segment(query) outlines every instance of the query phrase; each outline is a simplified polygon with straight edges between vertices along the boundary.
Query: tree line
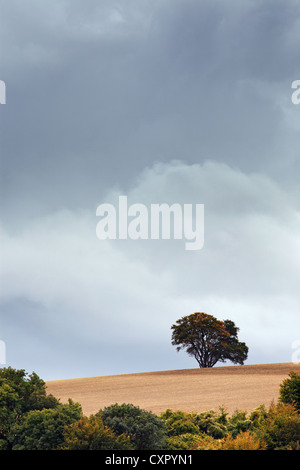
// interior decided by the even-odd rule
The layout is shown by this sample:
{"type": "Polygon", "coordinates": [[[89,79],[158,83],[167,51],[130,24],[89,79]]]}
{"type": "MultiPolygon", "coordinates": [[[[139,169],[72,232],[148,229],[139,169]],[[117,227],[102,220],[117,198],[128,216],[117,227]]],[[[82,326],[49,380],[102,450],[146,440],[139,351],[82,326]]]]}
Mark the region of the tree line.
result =
{"type": "Polygon", "coordinates": [[[263,404],[249,414],[238,410],[230,415],[222,407],[217,411],[209,411],[195,413],[168,409],[159,416],[132,404],[113,404],[88,417],[84,415],[80,404],[70,400],[65,405],[46,391],[46,384],[36,373],[28,374],[23,369],[19,370],[10,367],[0,369],[0,450],[300,450],[300,375],[294,371],[280,384],[279,401],[267,408],[263,404]]]}

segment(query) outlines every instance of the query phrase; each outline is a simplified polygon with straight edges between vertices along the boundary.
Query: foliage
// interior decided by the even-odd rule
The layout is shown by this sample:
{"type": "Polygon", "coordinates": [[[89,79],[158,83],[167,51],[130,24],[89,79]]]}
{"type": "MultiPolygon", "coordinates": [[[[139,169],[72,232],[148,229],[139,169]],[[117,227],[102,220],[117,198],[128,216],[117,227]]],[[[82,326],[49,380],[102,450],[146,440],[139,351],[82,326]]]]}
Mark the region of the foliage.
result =
{"type": "Polygon", "coordinates": [[[300,374],[293,371],[291,371],[288,378],[284,380],[280,386],[280,399],[282,403],[289,403],[294,405],[296,409],[300,412],[300,374]]]}
{"type": "Polygon", "coordinates": [[[212,437],[205,434],[193,434],[188,433],[169,437],[168,440],[168,450],[212,450],[218,447],[218,442],[212,437]]]}
{"type": "Polygon", "coordinates": [[[264,440],[266,442],[268,450],[298,450],[300,446],[300,415],[297,411],[294,406],[290,404],[279,403],[277,404],[271,404],[268,413],[264,414],[263,418],[259,420],[259,425],[255,428],[257,436],[264,440]]]}
{"type": "Polygon", "coordinates": [[[67,405],[60,404],[54,409],[32,410],[25,414],[21,422],[12,426],[10,434],[10,440],[12,443],[12,450],[54,450],[59,448],[62,444],[64,440],[64,427],[79,420],[82,415],[81,406],[70,399],[67,405]]]}
{"type": "Polygon", "coordinates": [[[234,437],[230,434],[225,437],[219,444],[219,450],[266,450],[267,448],[266,443],[256,435],[247,430],[240,432],[234,437]]]}
{"type": "Polygon", "coordinates": [[[0,385],[6,383],[15,391],[19,399],[19,410],[22,414],[31,410],[41,410],[44,408],[55,408],[60,402],[50,394],[49,396],[46,391],[46,383],[34,372],[29,375],[23,369],[17,370],[9,367],[0,369],[0,385]]]}
{"type": "Polygon", "coordinates": [[[64,442],[61,446],[61,450],[127,450],[134,449],[134,447],[129,438],[129,437],[124,434],[118,436],[109,428],[104,426],[102,419],[100,415],[92,415],[88,417],[83,416],[81,419],[67,426],[64,431],[64,442]]]}
{"type": "Polygon", "coordinates": [[[300,450],[300,415],[297,399],[298,395],[299,375],[292,373],[280,386],[280,401],[276,404],[272,403],[268,408],[262,404],[248,415],[246,411],[237,410],[230,415],[220,406],[219,411],[211,410],[198,413],[167,409],[159,416],[131,404],[111,405],[88,417],[83,416],[80,404],[69,400],[68,404],[62,404],[55,398],[46,394],[45,384],[36,374],[26,375],[24,370],[1,369],[0,378],[0,450],[138,450],[142,449],[159,450],[300,450]]]}
{"type": "Polygon", "coordinates": [[[17,394],[11,386],[5,381],[0,379],[0,450],[10,449],[9,434],[11,426],[16,422],[20,414],[20,404],[19,399],[17,394]]]}
{"type": "Polygon", "coordinates": [[[59,401],[51,395],[47,395],[45,383],[35,372],[29,375],[22,369],[18,370],[9,367],[0,369],[0,449],[11,449],[10,430],[12,426],[21,422],[23,416],[28,412],[32,410],[41,410],[44,408],[54,408],[58,406],[59,401]]]}
{"type": "Polygon", "coordinates": [[[247,358],[248,352],[248,348],[245,343],[239,342],[237,335],[239,330],[231,320],[219,321],[214,316],[198,312],[181,318],[171,327],[172,331],[172,344],[177,346],[177,350],[185,349],[189,355],[196,358],[200,368],[212,367],[218,362],[224,362],[228,360],[236,364],[242,365],[247,358]]]}
{"type": "Polygon", "coordinates": [[[129,436],[137,450],[149,450],[163,449],[165,445],[165,426],[163,421],[152,412],[145,410],[131,404],[124,404],[120,405],[116,403],[103,409],[99,413],[102,418],[105,425],[109,427],[118,435],[125,434],[129,436]]]}
{"type": "Polygon", "coordinates": [[[207,450],[279,450],[300,449],[300,415],[293,405],[280,403],[276,405],[272,404],[268,410],[263,404],[248,415],[246,411],[236,410],[230,417],[222,407],[218,413],[212,410],[200,413],[189,413],[181,411],[173,411],[168,409],[159,416],[166,422],[166,431],[168,438],[168,448],[174,450],[182,449],[207,450]]]}
{"type": "Polygon", "coordinates": [[[194,423],[194,414],[190,413],[178,410],[179,411],[173,411],[168,409],[163,413],[161,415],[161,419],[165,420],[166,428],[166,432],[167,436],[179,436],[183,434],[194,435],[199,433],[199,429],[194,423]]]}
{"type": "Polygon", "coordinates": [[[200,432],[204,433],[215,438],[216,439],[220,439],[226,435],[227,430],[226,425],[226,421],[224,421],[224,412],[222,409],[220,414],[213,410],[209,410],[198,414],[195,417],[195,422],[200,432]]]}
{"type": "Polygon", "coordinates": [[[246,430],[251,427],[251,423],[245,412],[237,411],[230,417],[224,408],[220,407],[219,412],[214,410],[210,410],[199,413],[192,412],[174,411],[168,409],[160,415],[161,419],[165,420],[167,436],[180,436],[184,434],[193,435],[209,436],[215,439],[221,439],[229,433],[235,436],[242,430],[246,430]]]}
{"type": "Polygon", "coordinates": [[[228,420],[227,425],[227,429],[230,433],[233,438],[235,438],[238,434],[242,432],[246,432],[253,428],[253,422],[250,417],[247,416],[247,412],[245,411],[240,410],[236,410],[228,420]]]}

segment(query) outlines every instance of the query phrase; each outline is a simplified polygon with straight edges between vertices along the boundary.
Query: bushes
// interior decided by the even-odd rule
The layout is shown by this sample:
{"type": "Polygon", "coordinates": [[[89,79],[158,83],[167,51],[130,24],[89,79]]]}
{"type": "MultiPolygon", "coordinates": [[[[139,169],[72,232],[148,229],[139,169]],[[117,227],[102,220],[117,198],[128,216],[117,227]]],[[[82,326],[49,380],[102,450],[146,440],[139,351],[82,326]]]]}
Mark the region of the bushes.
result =
{"type": "Polygon", "coordinates": [[[249,417],[247,417],[247,413],[244,411],[236,410],[228,420],[227,425],[227,429],[231,434],[233,438],[237,437],[238,434],[242,432],[246,432],[253,428],[254,426],[253,420],[249,417]]]}
{"type": "Polygon", "coordinates": [[[245,411],[237,410],[230,416],[223,407],[216,411],[211,410],[199,413],[168,409],[159,416],[131,404],[113,404],[88,417],[83,416],[80,404],[71,401],[64,405],[50,395],[46,394],[45,383],[34,373],[29,376],[22,370],[0,369],[0,450],[142,450],[146,449],[157,450],[300,450],[299,374],[290,373],[289,377],[280,385],[280,401],[276,404],[271,404],[268,409],[263,404],[248,415],[245,411]]]}
{"type": "Polygon", "coordinates": [[[187,433],[168,438],[168,450],[212,450],[217,444],[216,440],[210,436],[203,434],[193,434],[187,433]]]}
{"type": "Polygon", "coordinates": [[[266,442],[268,450],[298,450],[300,446],[300,415],[292,404],[288,404],[279,403],[277,404],[272,404],[266,414],[264,411],[264,417],[260,420],[259,425],[255,428],[256,434],[266,442]]]}
{"type": "Polygon", "coordinates": [[[25,415],[31,411],[47,409],[54,409],[59,405],[59,401],[51,395],[47,395],[45,382],[39,378],[37,374],[33,373],[29,376],[23,369],[17,370],[10,367],[0,369],[0,449],[4,450],[8,450],[12,449],[13,441],[13,435],[10,429],[21,424],[25,415]]]}
{"type": "Polygon", "coordinates": [[[226,426],[227,420],[226,414],[222,408],[221,408],[219,413],[212,410],[200,413],[195,415],[194,421],[198,428],[200,433],[204,433],[214,438],[215,439],[219,439],[223,438],[226,434],[227,430],[226,426]]]}
{"type": "Polygon", "coordinates": [[[169,409],[162,413],[160,418],[166,421],[166,432],[168,436],[178,436],[184,434],[205,434],[217,439],[224,437],[226,433],[226,428],[224,424],[225,417],[223,409],[219,415],[214,411],[209,411],[198,414],[179,411],[175,412],[169,409]]]}
{"type": "Polygon", "coordinates": [[[10,432],[10,441],[12,445],[12,450],[50,450],[57,449],[64,443],[64,430],[66,426],[77,421],[81,418],[82,414],[80,405],[69,400],[69,404],[65,405],[60,404],[54,409],[31,410],[24,416],[20,423],[13,425],[10,432]]]}
{"type": "Polygon", "coordinates": [[[265,442],[255,434],[253,434],[248,430],[244,431],[238,433],[235,438],[230,434],[224,438],[222,442],[220,442],[219,450],[266,450],[267,446],[265,442]]]}
{"type": "Polygon", "coordinates": [[[137,450],[152,450],[163,449],[165,446],[165,423],[154,414],[152,412],[141,409],[139,407],[132,404],[124,404],[121,405],[115,404],[105,408],[101,411],[99,413],[104,423],[114,431],[116,435],[127,434],[137,450]]]}
{"type": "Polygon", "coordinates": [[[16,408],[20,415],[32,410],[41,410],[45,408],[55,408],[60,402],[53,396],[46,393],[46,385],[44,381],[38,377],[38,375],[34,372],[29,375],[23,369],[17,370],[10,367],[0,369],[0,388],[6,383],[14,392],[18,398],[16,408]]]}
{"type": "Polygon", "coordinates": [[[259,407],[248,416],[246,412],[238,410],[229,417],[222,408],[219,413],[210,411],[197,414],[168,410],[160,415],[165,420],[168,439],[168,448],[174,450],[182,449],[199,450],[300,450],[300,415],[292,404],[271,404],[268,410],[264,405],[259,407]]]}
{"type": "Polygon", "coordinates": [[[298,411],[300,411],[300,374],[293,371],[289,373],[289,378],[285,379],[280,386],[280,401],[283,403],[288,403],[293,404],[298,411]]]}
{"type": "Polygon", "coordinates": [[[181,411],[172,411],[171,409],[167,409],[164,413],[161,414],[161,419],[165,421],[166,427],[166,432],[167,436],[177,436],[185,434],[191,435],[195,434],[199,434],[199,430],[197,426],[193,422],[194,418],[194,414],[181,411]]]}
{"type": "Polygon", "coordinates": [[[124,434],[118,436],[109,428],[104,426],[101,416],[92,415],[89,417],[83,417],[79,420],[65,428],[64,433],[64,442],[61,446],[61,450],[129,450],[134,449],[134,445],[130,441],[129,437],[124,434]]]}

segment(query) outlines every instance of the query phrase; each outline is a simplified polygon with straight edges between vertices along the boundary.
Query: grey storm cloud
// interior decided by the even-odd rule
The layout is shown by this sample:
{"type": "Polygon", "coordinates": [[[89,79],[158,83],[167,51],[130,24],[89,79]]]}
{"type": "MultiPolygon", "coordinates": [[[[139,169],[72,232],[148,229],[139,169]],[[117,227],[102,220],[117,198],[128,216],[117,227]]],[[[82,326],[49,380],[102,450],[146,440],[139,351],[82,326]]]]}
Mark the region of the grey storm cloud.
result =
{"type": "Polygon", "coordinates": [[[233,317],[249,344],[252,362],[289,361],[299,315],[299,200],[299,108],[291,102],[291,82],[299,78],[300,5],[295,0],[273,1],[124,0],[91,0],[41,1],[2,0],[0,4],[1,78],[6,83],[7,101],[0,109],[1,139],[1,192],[0,196],[2,249],[1,338],[7,343],[7,354],[15,365],[38,369],[43,376],[51,378],[193,366],[191,360],[175,354],[170,345],[170,325],[179,317],[200,309],[222,317],[233,317]],[[205,245],[199,252],[185,252],[183,241],[99,241],[96,236],[96,207],[103,202],[113,202],[123,193],[134,203],[200,203],[205,205],[205,245]]]}
{"type": "Polygon", "coordinates": [[[51,210],[63,203],[70,206],[89,204],[102,194],[101,189],[105,184],[118,184],[121,177],[127,180],[155,160],[183,159],[191,163],[211,158],[247,169],[253,169],[291,176],[298,167],[293,154],[293,143],[298,143],[298,134],[286,128],[285,114],[281,104],[289,105],[291,82],[297,75],[299,29],[297,19],[298,8],[292,1],[283,6],[281,2],[246,2],[238,6],[236,2],[67,2],[12,2],[2,2],[2,67],[7,84],[10,106],[6,108],[2,124],[2,148],[7,157],[2,164],[2,187],[9,200],[19,192],[32,208],[40,205],[33,201],[38,199],[51,210]]]}

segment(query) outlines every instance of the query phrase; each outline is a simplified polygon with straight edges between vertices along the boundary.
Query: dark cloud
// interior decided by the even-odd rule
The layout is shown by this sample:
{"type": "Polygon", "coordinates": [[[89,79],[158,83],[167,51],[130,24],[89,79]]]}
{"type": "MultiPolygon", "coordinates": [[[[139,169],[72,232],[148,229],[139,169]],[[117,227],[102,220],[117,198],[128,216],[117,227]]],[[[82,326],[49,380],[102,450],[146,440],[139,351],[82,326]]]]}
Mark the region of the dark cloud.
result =
{"type": "Polygon", "coordinates": [[[294,3],[263,2],[239,6],[229,3],[188,1],[159,4],[133,3],[82,2],[42,3],[32,2],[32,6],[12,1],[3,5],[3,41],[5,45],[2,65],[8,88],[9,104],[2,113],[2,148],[6,157],[2,164],[2,188],[9,200],[20,191],[30,207],[37,198],[51,209],[64,205],[90,204],[101,193],[100,186],[126,181],[153,161],[180,158],[192,163],[212,158],[246,169],[291,173],[282,156],[289,157],[291,143],[286,137],[284,112],[277,104],[277,95],[290,99],[290,83],[297,75],[297,8],[294,3]],[[274,82],[278,88],[270,89],[274,82]]]}
{"type": "MultiPolygon", "coordinates": [[[[253,345],[252,361],[279,361],[282,355],[288,360],[295,329],[285,325],[283,339],[279,341],[278,314],[286,306],[294,323],[299,302],[295,281],[298,277],[299,201],[299,110],[291,101],[291,82],[298,79],[299,5],[294,1],[237,2],[182,0],[70,1],[1,1],[1,78],[7,85],[7,104],[1,107],[1,206],[3,250],[3,332],[16,364],[21,364],[24,348],[17,345],[35,338],[36,349],[44,345],[43,363],[36,362],[43,375],[54,372],[52,353],[59,375],[67,370],[74,375],[96,374],[97,349],[103,356],[112,326],[119,320],[118,350],[110,348],[109,358],[100,365],[104,373],[150,369],[164,368],[175,368],[178,360],[165,345],[169,340],[169,327],[180,315],[203,308],[232,313],[253,345]],[[199,253],[187,253],[179,244],[130,243],[103,245],[96,238],[96,207],[105,200],[114,199],[119,193],[128,194],[134,202],[196,202],[205,204],[205,248],[199,253]],[[157,341],[150,341],[145,328],[154,311],[157,324],[150,326],[157,341]],[[76,355],[78,367],[69,368],[72,354],[76,355]],[[133,353],[140,344],[144,344],[144,356],[133,353]],[[273,357],[269,345],[275,337],[277,342],[273,357]],[[256,324],[261,324],[262,335],[256,339],[256,324]],[[12,324],[17,324],[17,334],[13,339],[12,324]],[[67,330],[69,335],[65,343],[61,332],[67,330]]],[[[29,365],[35,354],[27,355],[29,365]]]]}

